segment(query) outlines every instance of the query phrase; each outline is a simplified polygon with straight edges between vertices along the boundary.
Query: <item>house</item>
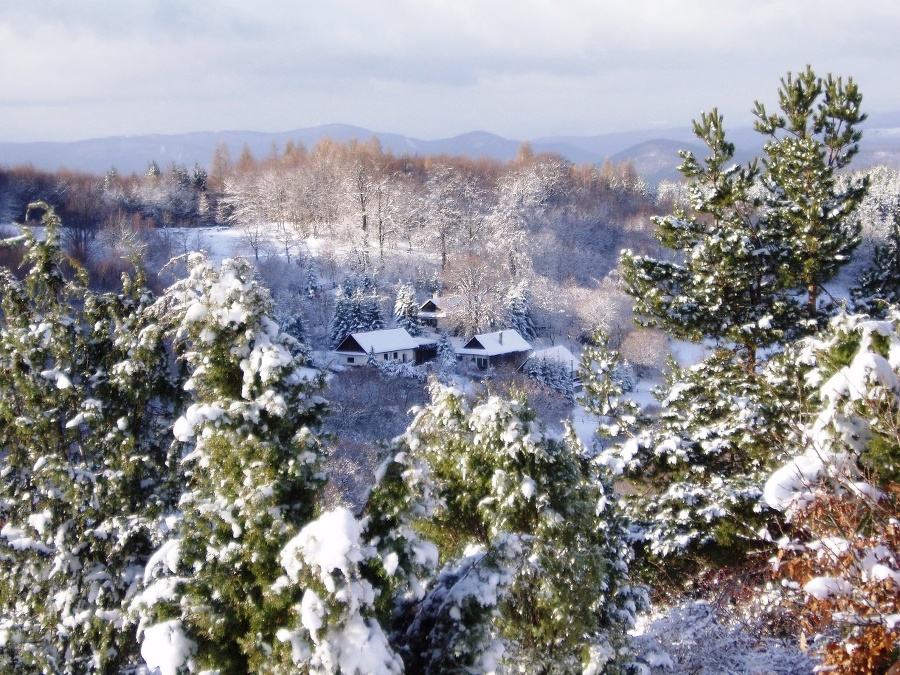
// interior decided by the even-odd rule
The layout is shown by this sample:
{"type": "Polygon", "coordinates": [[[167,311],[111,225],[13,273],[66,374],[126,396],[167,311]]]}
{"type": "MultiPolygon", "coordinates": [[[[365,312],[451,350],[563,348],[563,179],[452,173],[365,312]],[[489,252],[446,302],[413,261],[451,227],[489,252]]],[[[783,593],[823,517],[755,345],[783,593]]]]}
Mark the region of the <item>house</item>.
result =
{"type": "Polygon", "coordinates": [[[417,315],[420,321],[425,325],[435,329],[447,327],[448,320],[452,320],[452,316],[454,312],[460,305],[463,299],[458,296],[450,296],[446,297],[433,297],[424,302],[420,307],[417,315]]]}
{"type": "Polygon", "coordinates": [[[505,365],[517,368],[523,364],[531,351],[531,346],[515,329],[505,329],[495,332],[475,335],[456,350],[457,358],[464,363],[472,364],[480,369],[505,365]]]}
{"type": "Polygon", "coordinates": [[[340,364],[347,365],[366,365],[371,353],[379,361],[394,361],[413,364],[416,362],[416,352],[424,342],[413,337],[403,328],[381,330],[353,333],[345,338],[335,350],[340,364]]]}

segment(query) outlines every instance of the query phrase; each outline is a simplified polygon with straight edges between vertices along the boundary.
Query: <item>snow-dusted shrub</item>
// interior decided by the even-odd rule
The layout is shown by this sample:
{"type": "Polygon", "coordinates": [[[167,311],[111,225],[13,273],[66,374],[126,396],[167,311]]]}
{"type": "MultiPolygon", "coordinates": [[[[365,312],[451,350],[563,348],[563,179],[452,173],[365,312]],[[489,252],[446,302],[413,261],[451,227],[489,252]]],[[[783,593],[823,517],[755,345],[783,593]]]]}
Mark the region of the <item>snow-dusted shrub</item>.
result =
{"type": "Polygon", "coordinates": [[[375,364],[381,373],[387,377],[397,378],[410,379],[422,382],[426,381],[426,374],[422,368],[412,363],[405,363],[393,360],[388,361],[377,361],[375,364]]]}
{"type": "MultiPolygon", "coordinates": [[[[399,653],[413,672],[487,672],[519,668],[529,672],[569,672],[591,664],[610,668],[620,659],[623,631],[631,625],[642,595],[627,584],[628,549],[614,494],[595,464],[582,458],[582,449],[570,431],[563,441],[547,437],[530,409],[520,402],[487,395],[471,401],[460,390],[432,383],[432,402],[420,410],[383,470],[384,475],[373,494],[375,523],[392,519],[394,531],[412,530],[433,541],[447,566],[424,584],[399,585],[394,594],[407,595],[393,629],[399,653]]],[[[414,538],[393,538],[390,552],[412,562],[424,544],[414,538]]]]}
{"type": "Polygon", "coordinates": [[[789,533],[779,542],[780,551],[776,563],[807,630],[814,635],[830,671],[851,674],[881,672],[896,660],[900,636],[900,421],[900,317],[894,309],[889,320],[876,321],[863,316],[838,316],[824,336],[808,342],[800,357],[813,368],[806,375],[807,382],[818,387],[818,408],[808,423],[802,426],[794,457],[771,475],[764,492],[766,504],[787,514],[789,533]]]}

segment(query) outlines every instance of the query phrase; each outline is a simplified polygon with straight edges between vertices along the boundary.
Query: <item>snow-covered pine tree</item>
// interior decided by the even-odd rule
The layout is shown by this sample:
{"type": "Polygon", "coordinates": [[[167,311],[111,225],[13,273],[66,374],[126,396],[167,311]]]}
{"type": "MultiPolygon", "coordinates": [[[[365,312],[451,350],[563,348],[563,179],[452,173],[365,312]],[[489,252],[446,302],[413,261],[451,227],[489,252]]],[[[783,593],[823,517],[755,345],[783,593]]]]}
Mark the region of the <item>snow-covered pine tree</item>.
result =
{"type": "Polygon", "coordinates": [[[385,328],[385,324],[379,304],[378,298],[374,291],[367,293],[363,293],[362,289],[358,289],[353,295],[352,299],[356,313],[355,326],[352,332],[363,331],[371,331],[380,330],[385,328]]]}
{"type": "Polygon", "coordinates": [[[335,306],[329,330],[329,343],[332,348],[336,347],[349,335],[356,332],[380,330],[385,327],[377,297],[373,287],[368,291],[364,290],[365,284],[360,284],[351,279],[341,284],[337,290],[335,300],[335,306]]]}
{"type": "Polygon", "coordinates": [[[439,370],[443,373],[450,373],[456,370],[458,362],[456,354],[450,341],[447,331],[442,331],[437,347],[436,362],[439,370]]]}
{"type": "Polygon", "coordinates": [[[196,253],[188,259],[189,277],[173,285],[153,308],[160,321],[166,324],[189,373],[184,388],[194,400],[173,425],[173,433],[187,451],[180,463],[187,483],[180,501],[181,517],[171,523],[172,532],[143,573],[144,589],[132,606],[140,618],[139,633],[144,657],[151,668],[162,663],[173,669],[188,663],[192,669],[218,672],[222,675],[252,672],[294,672],[292,646],[277,638],[301,600],[303,590],[284,577],[279,555],[286,542],[314,517],[323,481],[319,465],[322,453],[316,432],[325,402],[315,394],[316,384],[305,380],[295,355],[297,344],[270,318],[273,306],[266,290],[254,279],[253,268],[244,260],[225,260],[218,270],[196,253]]]}
{"type": "Polygon", "coordinates": [[[570,429],[564,440],[547,437],[526,404],[486,395],[472,402],[458,389],[431,384],[432,402],[420,410],[396,448],[397,454],[383,466],[368,512],[375,524],[391,519],[435,542],[445,567],[422,588],[406,564],[427,562],[429,548],[412,535],[372,542],[383,547],[382,558],[394,555],[397,594],[403,601],[393,627],[392,640],[410,672],[491,672],[511,664],[525,672],[561,673],[593,667],[595,673],[617,661],[621,635],[633,618],[635,603],[642,596],[627,584],[628,550],[613,491],[595,464],[582,458],[582,449],[570,429]]]}
{"type": "Polygon", "coordinates": [[[521,281],[510,288],[506,296],[507,319],[511,328],[515,329],[525,340],[532,341],[536,336],[536,329],[532,312],[528,287],[526,281],[521,281]]]}
{"type": "Polygon", "coordinates": [[[889,306],[900,304],[900,212],[896,212],[886,244],[876,246],[872,263],[860,275],[851,291],[854,304],[859,310],[875,316],[882,317],[886,315],[889,306]]]}
{"type": "Polygon", "coordinates": [[[339,286],[336,292],[333,313],[329,328],[329,346],[336,349],[344,339],[353,332],[353,322],[352,315],[353,309],[352,300],[345,294],[342,286],[339,286]]]}
{"type": "Polygon", "coordinates": [[[858,243],[858,225],[851,221],[853,210],[865,191],[865,179],[839,178],[834,172],[848,163],[857,150],[860,95],[851,80],[818,79],[809,69],[798,78],[786,77],[778,94],[783,115],[767,115],[762,105],[756,105],[757,129],[770,137],[761,175],[754,160],[745,168],[729,165],[735,148],[725,140],[721,117],[715,111],[695,123],[695,132],[712,151],[704,167],[688,152],[681,170],[690,180],[690,206],[700,217],[688,216],[677,207],[673,215],[656,221],[661,243],[680,252],[680,262],[655,260],[625,252],[621,258],[626,289],[635,299],[639,322],[660,327],[673,336],[697,342],[702,339],[715,344],[715,352],[702,363],[682,370],[674,366],[660,397],[663,407],[658,425],[625,454],[629,463],[644,463],[635,474],[653,479],[653,489],[639,506],[652,552],[662,555],[690,552],[714,558],[744,547],[760,519],[753,507],[779,438],[789,434],[791,395],[761,380],[758,359],[765,349],[816,329],[818,314],[817,296],[822,284],[834,275],[858,243]]]}
{"type": "Polygon", "coordinates": [[[574,388],[573,377],[568,365],[555,360],[543,358],[530,358],[522,369],[525,374],[549,390],[561,394],[570,400],[574,400],[574,388]]]}
{"type": "Polygon", "coordinates": [[[96,294],[88,290],[85,272],[69,267],[75,275],[67,279],[59,238],[59,220],[44,203],[29,207],[44,210],[45,239],[26,238],[26,261],[32,265],[23,283],[6,270],[0,270],[0,455],[3,467],[0,477],[0,666],[4,672],[115,673],[140,661],[124,609],[136,590],[136,580],[156,545],[159,520],[174,504],[178,495],[168,463],[171,441],[168,433],[178,398],[166,344],[145,310],[152,299],[139,277],[127,280],[120,294],[96,294]]]}
{"type": "Polygon", "coordinates": [[[818,298],[824,284],[831,280],[847,262],[859,243],[861,226],[854,212],[866,193],[869,177],[839,174],[858,152],[862,133],[858,126],[868,117],[861,110],[862,95],[852,78],[817,77],[808,65],[806,69],[795,76],[789,72],[782,80],[778,92],[780,113],[770,115],[762,103],[756,102],[754,109],[756,130],[767,136],[762,183],[765,188],[766,222],[784,239],[783,246],[789,255],[780,261],[787,284],[807,294],[807,317],[813,320],[819,316],[818,298]]]}
{"type": "Polygon", "coordinates": [[[683,164],[678,168],[689,181],[690,215],[677,204],[672,215],[653,219],[657,237],[664,246],[678,252],[680,262],[640,256],[627,249],[621,256],[624,289],[634,298],[636,319],[641,325],[658,327],[675,337],[691,341],[713,340],[731,349],[752,371],[759,351],[781,340],[785,330],[797,322],[797,305],[787,293],[786,282],[780,271],[785,252],[781,233],[760,216],[753,188],[758,172],[756,161],[744,167],[732,163],[735,146],[726,140],[722,117],[716,109],[694,121],[694,133],[711,151],[703,165],[689,151],[682,151],[683,164]]]}
{"type": "Polygon", "coordinates": [[[415,291],[411,284],[403,283],[398,286],[394,309],[394,315],[397,325],[405,329],[412,336],[418,336],[424,334],[424,328],[418,317],[418,313],[419,307],[415,299],[415,291]]]}

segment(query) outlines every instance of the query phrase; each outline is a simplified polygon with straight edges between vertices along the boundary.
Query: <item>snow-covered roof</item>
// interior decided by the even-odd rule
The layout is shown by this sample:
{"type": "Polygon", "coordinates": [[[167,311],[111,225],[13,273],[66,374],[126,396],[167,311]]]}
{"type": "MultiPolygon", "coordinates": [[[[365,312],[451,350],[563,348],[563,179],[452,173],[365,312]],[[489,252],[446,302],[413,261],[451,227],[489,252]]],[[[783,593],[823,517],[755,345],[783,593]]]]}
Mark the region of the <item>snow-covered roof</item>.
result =
{"type": "Polygon", "coordinates": [[[421,304],[418,312],[419,316],[426,318],[431,317],[441,318],[446,316],[448,312],[452,312],[461,303],[462,298],[458,296],[450,296],[446,297],[432,297],[421,304]]]}
{"type": "Polygon", "coordinates": [[[377,354],[393,351],[410,350],[415,349],[420,343],[402,328],[380,330],[354,333],[347,337],[337,348],[335,352],[363,353],[367,354],[372,351],[377,354]]]}
{"type": "Polygon", "coordinates": [[[548,361],[560,363],[573,370],[579,368],[581,362],[564,346],[558,345],[556,346],[534,351],[531,356],[532,359],[548,361]]]}
{"type": "Polygon", "coordinates": [[[457,350],[458,355],[495,356],[505,354],[530,351],[532,346],[514,329],[506,329],[496,332],[474,335],[462,348],[457,350]]]}

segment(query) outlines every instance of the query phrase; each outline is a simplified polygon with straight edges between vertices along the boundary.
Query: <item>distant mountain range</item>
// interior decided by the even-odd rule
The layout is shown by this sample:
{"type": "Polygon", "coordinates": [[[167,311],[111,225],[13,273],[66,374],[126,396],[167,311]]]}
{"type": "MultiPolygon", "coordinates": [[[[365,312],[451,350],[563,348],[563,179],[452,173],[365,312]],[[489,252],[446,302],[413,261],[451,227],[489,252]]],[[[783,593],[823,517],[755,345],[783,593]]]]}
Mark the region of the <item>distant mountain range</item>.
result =
{"type": "MultiPolygon", "coordinates": [[[[508,160],[516,156],[522,142],[479,131],[444,139],[424,140],[347,125],[333,124],[279,133],[241,131],[201,132],[171,135],[149,135],[101,138],[71,142],[36,142],[20,143],[0,142],[0,166],[30,165],[38,169],[55,170],[62,167],[101,174],[113,167],[121,174],[144,171],[152,159],[162,168],[172,164],[208,166],[218,142],[225,142],[235,159],[246,145],[257,158],[268,156],[274,147],[280,151],[289,140],[311,147],[326,136],[341,143],[354,139],[366,141],[376,135],[384,150],[400,155],[460,155],[508,160]]],[[[594,136],[566,136],[532,139],[533,151],[556,153],[577,164],[599,164],[608,158],[617,163],[631,160],[648,182],[654,185],[661,180],[677,178],[678,149],[690,149],[702,157],[705,152],[688,127],[610,133],[594,136]]],[[[860,154],[853,164],[859,168],[882,163],[900,167],[900,113],[872,115],[866,123],[860,154]]],[[[737,159],[744,160],[760,152],[763,138],[751,129],[729,130],[729,138],[737,146],[737,159]]]]}

